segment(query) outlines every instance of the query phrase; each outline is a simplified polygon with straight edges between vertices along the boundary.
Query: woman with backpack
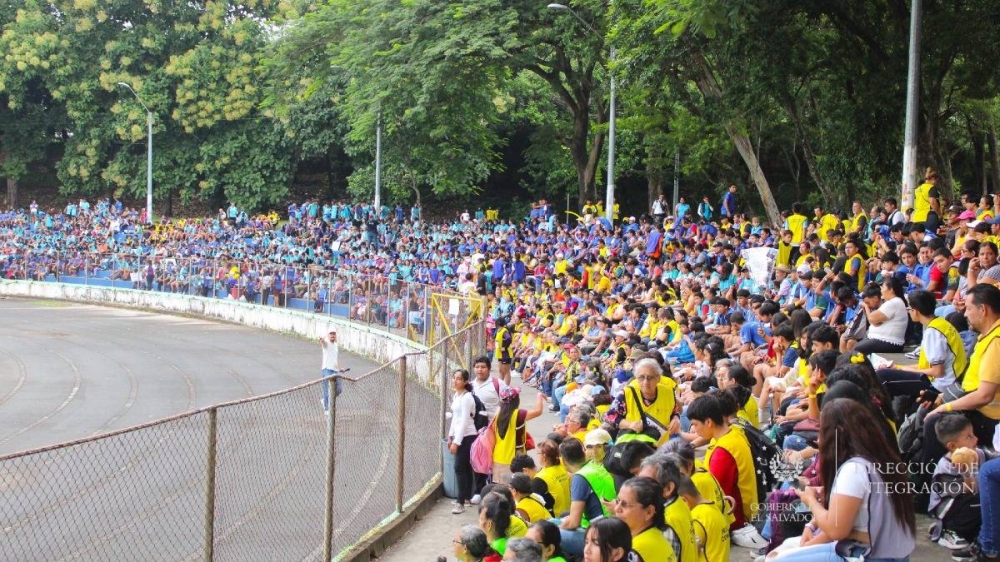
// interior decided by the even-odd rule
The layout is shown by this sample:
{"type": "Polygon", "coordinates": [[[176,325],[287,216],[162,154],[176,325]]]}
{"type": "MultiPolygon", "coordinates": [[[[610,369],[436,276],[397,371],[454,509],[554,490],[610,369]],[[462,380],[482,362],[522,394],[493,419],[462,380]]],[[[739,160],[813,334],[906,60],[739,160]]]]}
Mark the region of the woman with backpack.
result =
{"type": "Polygon", "coordinates": [[[476,407],[475,398],[473,397],[470,373],[464,369],[459,369],[454,372],[452,376],[453,389],[455,393],[451,407],[451,424],[447,438],[448,449],[456,456],[454,465],[458,487],[458,495],[452,513],[457,515],[463,513],[467,504],[471,506],[470,499],[472,494],[473,480],[473,473],[470,457],[471,447],[478,433],[475,425],[476,407]]]}

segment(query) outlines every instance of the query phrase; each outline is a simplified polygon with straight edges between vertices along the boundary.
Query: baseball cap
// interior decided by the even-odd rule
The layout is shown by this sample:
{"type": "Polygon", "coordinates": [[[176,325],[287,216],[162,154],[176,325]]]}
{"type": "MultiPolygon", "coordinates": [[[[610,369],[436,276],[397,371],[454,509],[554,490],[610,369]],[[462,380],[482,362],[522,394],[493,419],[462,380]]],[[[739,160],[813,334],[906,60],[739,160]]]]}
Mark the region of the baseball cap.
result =
{"type": "Polygon", "coordinates": [[[612,441],[610,434],[606,430],[598,428],[587,433],[584,440],[584,445],[587,447],[591,447],[601,445],[606,445],[612,441]]]}
{"type": "Polygon", "coordinates": [[[969,210],[965,210],[959,214],[958,219],[961,220],[974,220],[976,217],[976,213],[969,210]]]}

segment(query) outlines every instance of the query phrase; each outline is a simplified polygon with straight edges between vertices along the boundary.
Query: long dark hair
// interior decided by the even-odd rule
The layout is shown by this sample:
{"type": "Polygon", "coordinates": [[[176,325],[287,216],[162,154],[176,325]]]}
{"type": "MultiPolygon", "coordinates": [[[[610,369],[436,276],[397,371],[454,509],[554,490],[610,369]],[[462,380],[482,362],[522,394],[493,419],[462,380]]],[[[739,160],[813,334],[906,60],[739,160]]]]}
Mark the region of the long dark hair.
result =
{"type": "Polygon", "coordinates": [[[471,380],[471,376],[468,370],[464,369],[457,369],[455,372],[459,374],[465,382],[465,388],[466,392],[473,392],[473,387],[470,381],[471,380]]]}
{"type": "Polygon", "coordinates": [[[501,439],[505,437],[512,415],[516,415],[520,407],[520,396],[515,394],[512,398],[507,401],[502,401],[500,407],[497,417],[497,434],[501,439]]]}
{"type": "Polygon", "coordinates": [[[626,523],[614,517],[605,517],[592,522],[585,534],[588,538],[592,533],[596,533],[602,562],[611,562],[612,551],[616,548],[620,548],[624,551],[622,560],[626,560],[632,549],[632,540],[631,533],[626,523]]]}
{"type": "Polygon", "coordinates": [[[546,546],[553,546],[556,548],[549,559],[560,557],[566,558],[561,548],[561,535],[559,527],[550,521],[543,519],[531,525],[531,528],[537,528],[541,534],[543,551],[546,546]]]}
{"type": "Polygon", "coordinates": [[[874,413],[863,405],[851,399],[834,399],[828,403],[824,401],[821,413],[819,440],[820,469],[822,485],[828,492],[823,501],[824,507],[829,508],[829,500],[838,469],[847,459],[860,457],[873,463],[883,482],[893,493],[887,495],[897,522],[908,529],[914,537],[916,528],[913,499],[906,487],[907,479],[899,468],[903,462],[895,447],[888,442],[874,413]]]}

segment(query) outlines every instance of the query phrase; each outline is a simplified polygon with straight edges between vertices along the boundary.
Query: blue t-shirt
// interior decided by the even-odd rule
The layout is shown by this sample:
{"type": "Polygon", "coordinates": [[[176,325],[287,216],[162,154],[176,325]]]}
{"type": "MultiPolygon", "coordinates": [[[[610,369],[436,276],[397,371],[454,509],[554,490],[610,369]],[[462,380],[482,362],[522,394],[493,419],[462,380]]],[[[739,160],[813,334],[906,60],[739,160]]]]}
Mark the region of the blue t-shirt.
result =
{"type": "Polygon", "coordinates": [[[757,322],[747,322],[742,327],[740,333],[740,340],[742,344],[751,343],[753,347],[757,347],[766,344],[767,342],[759,332],[762,327],[764,332],[767,336],[771,336],[770,328],[757,322]]]}
{"type": "Polygon", "coordinates": [[[593,490],[588,481],[582,476],[578,474],[574,474],[571,478],[571,502],[580,501],[585,502],[584,511],[584,516],[591,521],[604,515],[600,500],[593,490]]]}
{"type": "Polygon", "coordinates": [[[782,366],[790,368],[794,367],[795,363],[798,358],[798,349],[794,347],[789,347],[784,356],[782,360],[782,366]]]}

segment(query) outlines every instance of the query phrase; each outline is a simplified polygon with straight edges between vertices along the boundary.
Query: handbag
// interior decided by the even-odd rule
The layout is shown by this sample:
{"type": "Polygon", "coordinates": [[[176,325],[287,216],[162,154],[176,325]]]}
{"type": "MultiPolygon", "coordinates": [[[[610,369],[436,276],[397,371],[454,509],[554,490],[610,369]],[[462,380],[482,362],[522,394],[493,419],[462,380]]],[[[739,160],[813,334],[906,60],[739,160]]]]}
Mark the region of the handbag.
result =
{"type": "Polygon", "coordinates": [[[643,422],[643,429],[640,433],[633,430],[620,430],[615,442],[625,442],[633,440],[652,440],[653,443],[658,443],[662,435],[661,430],[650,423],[645,414],[642,404],[642,400],[637,391],[632,387],[628,387],[628,391],[632,393],[638,408],[640,418],[643,422]]]}
{"type": "Polygon", "coordinates": [[[470,463],[475,473],[482,474],[490,474],[492,470],[493,460],[493,453],[496,443],[496,434],[494,429],[495,417],[486,428],[480,430],[479,434],[471,446],[470,455],[470,463]]]}

